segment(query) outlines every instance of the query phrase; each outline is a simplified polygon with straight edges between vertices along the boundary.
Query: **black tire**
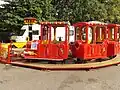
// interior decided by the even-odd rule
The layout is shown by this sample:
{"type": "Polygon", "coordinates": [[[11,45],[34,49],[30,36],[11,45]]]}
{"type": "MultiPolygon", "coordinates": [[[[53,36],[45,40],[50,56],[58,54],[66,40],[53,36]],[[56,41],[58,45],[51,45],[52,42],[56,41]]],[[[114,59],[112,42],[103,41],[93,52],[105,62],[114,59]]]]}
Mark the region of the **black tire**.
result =
{"type": "Polygon", "coordinates": [[[87,61],[82,59],[77,58],[77,62],[75,63],[82,63],[80,64],[84,63],[87,63],[87,61]]]}
{"type": "Polygon", "coordinates": [[[75,60],[70,59],[66,59],[62,62],[65,64],[75,64],[75,60]]]}
{"type": "Polygon", "coordinates": [[[26,48],[26,45],[24,45],[23,48],[26,48]]]}
{"type": "Polygon", "coordinates": [[[56,62],[54,61],[48,61],[48,64],[56,64],[56,62]]]}
{"type": "Polygon", "coordinates": [[[12,48],[18,48],[14,45],[12,45],[12,48]]]}
{"type": "Polygon", "coordinates": [[[118,55],[113,55],[115,56],[109,56],[109,59],[112,59],[116,57],[118,55]]]}

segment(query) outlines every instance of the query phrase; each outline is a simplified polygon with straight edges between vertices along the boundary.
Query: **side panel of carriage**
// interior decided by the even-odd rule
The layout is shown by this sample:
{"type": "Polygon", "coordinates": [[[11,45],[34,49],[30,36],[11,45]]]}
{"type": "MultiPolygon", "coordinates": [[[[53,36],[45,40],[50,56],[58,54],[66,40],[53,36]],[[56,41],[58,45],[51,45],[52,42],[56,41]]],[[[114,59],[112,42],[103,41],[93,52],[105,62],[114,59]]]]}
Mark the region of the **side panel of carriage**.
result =
{"type": "Polygon", "coordinates": [[[106,29],[107,29],[106,25],[103,25],[99,24],[101,25],[92,24],[85,22],[83,23],[78,23],[74,24],[76,32],[75,42],[74,45],[70,46],[72,47],[71,49],[73,56],[81,59],[86,59],[86,60],[90,59],[103,58],[107,57],[107,44],[105,40],[106,40],[106,29]]]}
{"type": "MultiPolygon", "coordinates": [[[[27,59],[37,59],[52,60],[63,60],[68,58],[69,44],[68,46],[69,36],[68,37],[69,32],[68,23],[61,23],[63,22],[57,23],[49,23],[51,22],[46,23],[42,22],[41,25],[41,37],[40,37],[41,39],[37,41],[34,41],[33,44],[30,45],[34,47],[33,49],[33,53],[36,53],[32,55],[28,54],[27,55],[26,53],[24,57],[27,59]],[[57,29],[57,27],[61,27],[61,29],[57,29]],[[59,37],[57,37],[56,38],[56,34],[58,34],[59,37]],[[34,46],[35,43],[35,48],[34,46]]],[[[32,50],[27,50],[30,51],[32,50]]]]}
{"type": "Polygon", "coordinates": [[[120,26],[116,24],[108,24],[108,41],[109,39],[108,46],[107,55],[108,57],[117,55],[118,54],[120,50],[119,49],[120,46],[119,45],[120,31],[120,26]]]}

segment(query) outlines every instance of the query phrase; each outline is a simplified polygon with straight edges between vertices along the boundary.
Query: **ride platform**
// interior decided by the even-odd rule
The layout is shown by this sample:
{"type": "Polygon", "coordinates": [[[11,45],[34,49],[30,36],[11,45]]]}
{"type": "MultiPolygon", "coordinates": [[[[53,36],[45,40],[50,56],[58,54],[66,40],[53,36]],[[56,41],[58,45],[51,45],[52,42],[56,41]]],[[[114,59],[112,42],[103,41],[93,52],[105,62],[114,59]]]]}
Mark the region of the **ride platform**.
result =
{"type": "Polygon", "coordinates": [[[116,65],[120,64],[120,55],[117,55],[115,58],[111,59],[107,59],[103,61],[99,60],[96,62],[81,63],[77,64],[71,64],[67,63],[69,64],[59,63],[53,64],[49,63],[51,64],[47,63],[40,63],[46,60],[27,60],[23,58],[20,56],[21,54],[24,50],[25,49],[21,50],[23,49],[13,49],[13,47],[11,51],[11,48],[8,48],[8,57],[6,58],[0,57],[0,62],[2,62],[6,64],[10,64],[13,65],[26,67],[38,69],[43,70],[87,70],[100,68],[109,66],[116,65]],[[12,54],[10,53],[15,52],[12,54]],[[101,62],[98,62],[99,61],[101,62]]]}
{"type": "Polygon", "coordinates": [[[47,70],[84,70],[95,69],[99,68],[106,67],[114,65],[116,65],[120,64],[120,56],[118,56],[110,60],[99,62],[88,63],[80,64],[42,64],[38,62],[34,63],[30,62],[29,63],[24,61],[25,60],[21,61],[16,61],[10,63],[13,65],[14,65],[26,67],[38,69],[47,70]]]}

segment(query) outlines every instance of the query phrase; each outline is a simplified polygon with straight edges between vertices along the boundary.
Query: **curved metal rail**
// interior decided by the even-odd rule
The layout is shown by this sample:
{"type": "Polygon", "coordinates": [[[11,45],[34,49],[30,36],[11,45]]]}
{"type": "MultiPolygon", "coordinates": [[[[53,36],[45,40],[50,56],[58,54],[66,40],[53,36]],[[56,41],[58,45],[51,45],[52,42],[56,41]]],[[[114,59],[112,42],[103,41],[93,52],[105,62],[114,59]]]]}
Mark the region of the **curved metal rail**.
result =
{"type": "Polygon", "coordinates": [[[80,69],[84,70],[95,69],[109,66],[113,65],[117,65],[120,64],[120,56],[118,56],[115,58],[110,60],[99,62],[90,63],[80,64],[40,64],[36,63],[38,64],[29,63],[15,62],[11,62],[12,65],[24,66],[27,67],[39,69],[46,70],[82,70],[80,69]]]}
{"type": "MultiPolygon", "coordinates": [[[[8,48],[8,58],[6,59],[2,59],[4,58],[0,57],[0,61],[6,63],[6,64],[10,64],[14,65],[27,67],[39,69],[48,70],[75,70],[86,69],[86,70],[99,68],[103,67],[107,67],[108,66],[120,64],[120,55],[116,55],[118,56],[110,60],[99,62],[93,62],[81,64],[43,64],[39,63],[41,64],[37,63],[30,63],[22,62],[25,60],[21,59],[18,58],[18,61],[16,55],[14,59],[15,60],[11,60],[10,48],[8,48]]],[[[15,51],[13,48],[12,50],[17,52],[18,51],[18,52],[22,50],[19,50],[15,49],[15,51]]]]}

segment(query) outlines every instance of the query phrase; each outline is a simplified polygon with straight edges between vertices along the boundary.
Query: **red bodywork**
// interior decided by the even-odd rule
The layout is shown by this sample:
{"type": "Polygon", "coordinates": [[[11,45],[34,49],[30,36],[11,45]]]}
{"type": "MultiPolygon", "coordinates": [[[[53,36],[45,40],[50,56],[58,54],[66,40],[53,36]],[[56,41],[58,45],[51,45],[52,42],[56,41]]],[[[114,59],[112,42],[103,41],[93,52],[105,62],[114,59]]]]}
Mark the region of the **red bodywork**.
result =
{"type": "Polygon", "coordinates": [[[74,57],[75,57],[86,60],[91,59],[105,58],[109,57],[113,56],[112,57],[117,55],[120,51],[120,43],[119,45],[120,38],[119,40],[120,36],[120,25],[116,24],[94,24],[87,22],[80,22],[82,23],[78,23],[74,24],[75,28],[79,27],[79,31],[78,34],[79,38],[76,38],[78,36],[76,35],[75,40],[75,44],[70,47],[72,47],[71,49],[74,57]],[[88,41],[88,27],[92,29],[92,39],[91,43],[88,43],[89,39],[88,41]],[[86,35],[86,39],[84,40],[81,39],[82,33],[81,34],[83,26],[84,27],[86,27],[85,31],[86,35]],[[99,38],[102,37],[102,39],[100,40],[96,40],[99,38]],[[101,31],[100,30],[101,27],[101,31]],[[101,36],[100,34],[101,33],[101,36]]]}
{"type": "Polygon", "coordinates": [[[75,42],[69,44],[69,30],[68,23],[58,22],[50,23],[52,22],[41,22],[41,39],[37,41],[34,41],[28,42],[26,50],[26,52],[28,53],[24,54],[24,58],[29,59],[36,59],[53,60],[58,61],[66,59],[68,59],[69,51],[72,53],[72,57],[80,59],[87,60],[94,59],[105,58],[117,55],[120,51],[120,46],[119,42],[120,34],[120,29],[119,25],[115,24],[101,24],[86,22],[79,22],[72,25],[75,27],[75,42]],[[65,40],[63,41],[56,41],[56,28],[58,27],[65,27],[65,40]],[[51,27],[53,27],[54,31],[54,40],[52,40],[52,35],[51,31],[52,31],[51,27]],[[45,29],[46,25],[47,27],[47,32],[45,29]],[[46,35],[46,39],[44,39],[44,35],[46,35]],[[34,46],[36,48],[31,48],[34,46]],[[27,52],[32,52],[31,54],[27,52]]]}
{"type": "Polygon", "coordinates": [[[106,37],[107,39],[106,34],[107,28],[106,24],[94,24],[86,22],[79,22],[81,23],[77,23],[73,25],[75,28],[76,33],[75,42],[71,47],[71,49],[73,56],[78,58],[81,59],[87,60],[91,59],[104,58],[107,56],[107,46],[106,39],[107,41],[106,37]],[[101,32],[104,38],[103,38],[99,41],[97,41],[97,39],[99,35],[98,36],[99,32],[97,31],[100,31],[100,27],[102,29],[101,32]],[[88,31],[90,27],[91,29],[92,35],[92,39],[90,43],[89,42],[89,37],[88,39],[89,34],[88,31]],[[83,27],[85,27],[85,31],[84,34],[86,34],[86,38],[83,40],[81,36],[83,35],[82,31],[83,27]],[[79,28],[78,30],[76,29],[79,28]]]}
{"type": "Polygon", "coordinates": [[[40,28],[41,32],[40,30],[41,34],[41,38],[40,36],[41,39],[37,41],[29,42],[28,41],[26,52],[30,51],[29,52],[33,51],[32,52],[32,54],[29,53],[28,55],[28,53],[24,54],[24,58],[29,59],[39,59],[50,60],[54,60],[58,61],[63,60],[68,58],[69,45],[68,40],[69,42],[69,35],[68,37],[69,31],[68,23],[66,22],[53,22],[55,23],[49,22],[42,22],[40,23],[41,25],[41,30],[40,28]],[[59,27],[65,27],[65,40],[63,41],[57,41],[56,36],[56,28],[59,27]],[[52,31],[51,26],[54,30],[54,40],[52,40],[52,31]],[[31,46],[36,47],[32,50],[31,46]],[[35,45],[37,46],[34,46],[35,45]]]}
{"type": "Polygon", "coordinates": [[[116,24],[109,24],[107,25],[108,29],[108,41],[107,54],[108,57],[117,55],[120,51],[119,46],[120,30],[120,25],[116,24]]]}

